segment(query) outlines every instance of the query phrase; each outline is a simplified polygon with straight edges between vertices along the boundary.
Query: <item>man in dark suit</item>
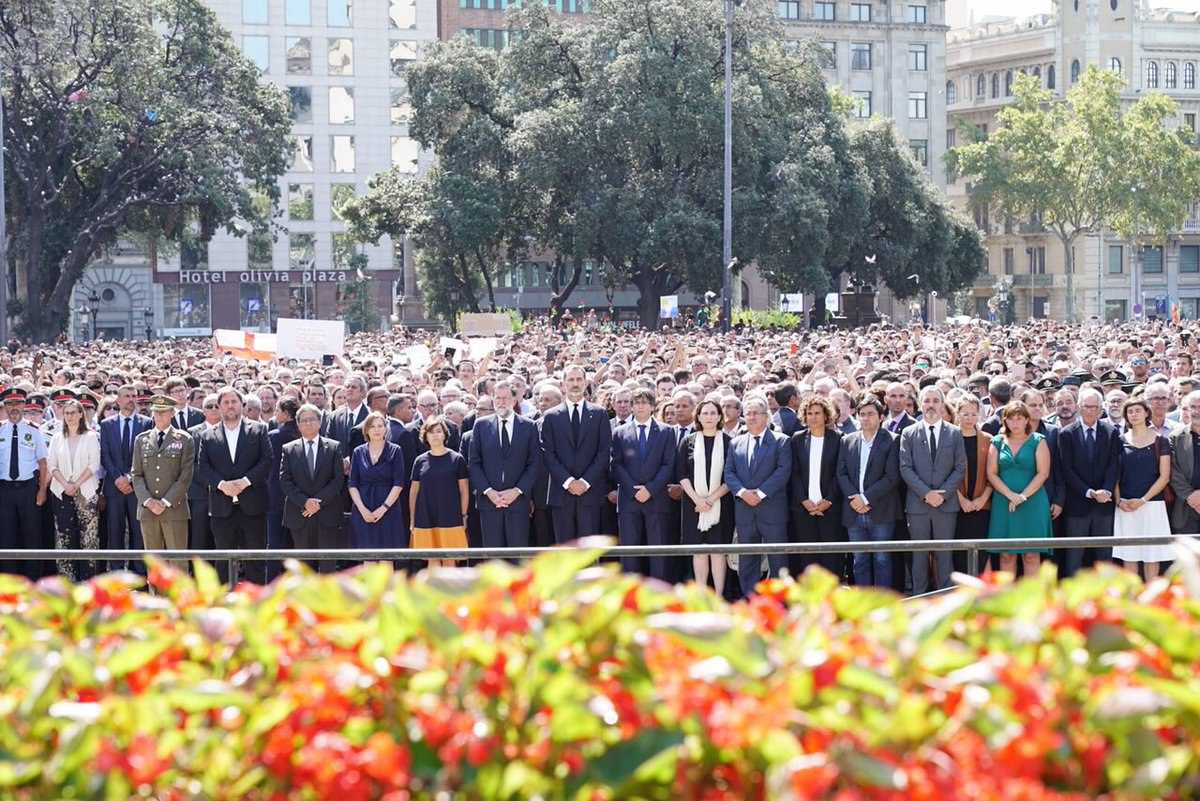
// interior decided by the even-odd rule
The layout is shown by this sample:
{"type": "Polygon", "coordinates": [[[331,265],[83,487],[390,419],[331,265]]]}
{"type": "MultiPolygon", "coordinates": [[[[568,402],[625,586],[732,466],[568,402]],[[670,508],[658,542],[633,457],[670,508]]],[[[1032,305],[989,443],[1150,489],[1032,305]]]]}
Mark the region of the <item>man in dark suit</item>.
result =
{"type": "MultiPolygon", "coordinates": [[[[768,430],[769,408],[766,398],[759,395],[750,395],[743,403],[747,431],[733,439],[725,464],[725,482],[735,499],[735,521],[740,543],[782,543],[788,540],[788,504],[787,489],[791,471],[791,450],[787,439],[780,433],[768,430]]],[[[752,595],[761,577],[761,557],[741,555],[738,561],[739,584],[745,597],[752,595]]],[[[770,576],[777,576],[788,564],[788,556],[781,554],[768,557],[770,576]]]]}
{"type": "Polygon", "coordinates": [[[1200,470],[1197,461],[1200,456],[1200,391],[1193,391],[1184,397],[1180,406],[1187,411],[1190,419],[1190,427],[1181,428],[1171,435],[1172,455],[1170,485],[1175,494],[1174,507],[1170,510],[1172,531],[1176,533],[1190,533],[1200,531],[1200,470]]]}
{"type": "MultiPolygon", "coordinates": [[[[277,404],[275,415],[278,427],[268,432],[268,440],[271,446],[272,462],[268,476],[267,547],[272,550],[286,550],[294,546],[288,530],[284,525],[285,497],[280,485],[281,464],[284,446],[301,436],[295,418],[301,404],[294,398],[286,397],[277,404]]],[[[282,563],[278,561],[267,562],[267,580],[272,580],[282,572],[282,563]]]]}
{"type": "MultiPolygon", "coordinates": [[[[1101,419],[1103,400],[1098,390],[1087,388],[1080,391],[1077,419],[1059,433],[1060,462],[1065,486],[1065,533],[1067,537],[1112,537],[1115,509],[1114,496],[1122,447],[1119,434],[1108,421],[1101,419]]],[[[1083,549],[1071,549],[1064,555],[1063,576],[1073,575],[1082,565],[1084,553],[1083,549]]],[[[1094,550],[1096,561],[1109,561],[1113,552],[1110,547],[1094,550]]]]}
{"type": "Polygon", "coordinates": [[[776,430],[790,438],[803,426],[798,416],[798,411],[801,400],[797,387],[792,382],[784,382],[777,386],[774,392],[775,400],[779,407],[772,420],[776,430]]]}
{"type": "Polygon", "coordinates": [[[360,375],[352,375],[347,378],[344,384],[346,407],[333,413],[328,423],[328,437],[338,441],[345,461],[345,469],[348,473],[351,440],[353,429],[360,425],[370,411],[365,402],[367,391],[366,379],[360,375]]]}
{"type": "Polygon", "coordinates": [[[1011,401],[1013,388],[1011,383],[1003,377],[995,377],[988,383],[988,394],[992,412],[990,417],[980,425],[980,430],[992,436],[1000,433],[1003,425],[1000,415],[1003,407],[1011,401]]]}
{"type": "MultiPolygon", "coordinates": [[[[958,491],[966,471],[967,462],[963,437],[958,427],[943,420],[944,400],[941,390],[934,386],[926,386],[919,395],[923,414],[920,422],[908,427],[900,435],[899,471],[907,489],[905,507],[910,537],[914,540],[953,540],[959,510],[958,491]]],[[[916,551],[912,558],[912,593],[916,595],[949,586],[952,569],[952,555],[950,551],[938,551],[934,553],[937,572],[936,579],[931,582],[929,574],[929,551],[916,551]]]]}
{"type": "MultiPolygon", "coordinates": [[[[215,427],[201,435],[201,454],[197,467],[209,491],[209,512],[214,543],[217,550],[266,549],[267,482],[272,460],[266,425],[242,417],[243,404],[241,394],[230,386],[217,392],[221,420],[215,427]]],[[[244,579],[265,584],[266,573],[264,562],[249,562],[243,567],[244,579]]],[[[225,561],[218,560],[217,568],[222,581],[230,581],[225,561]]]]}
{"type": "MultiPolygon", "coordinates": [[[[672,427],[660,425],[653,417],[655,398],[653,390],[641,387],[633,392],[633,418],[612,434],[611,457],[612,474],[616,485],[619,545],[668,545],[667,516],[671,507],[666,485],[673,480],[676,457],[675,431],[672,427]]],[[[639,572],[664,581],[668,580],[668,556],[649,557],[648,570],[644,558],[621,557],[622,568],[628,572],[639,572]]]]}
{"type": "MultiPolygon", "coordinates": [[[[280,468],[279,484],[284,500],[283,522],[298,549],[347,548],[346,530],[343,524],[345,475],[342,464],[340,447],[336,440],[319,436],[321,416],[317,407],[306,404],[298,409],[296,421],[300,437],[284,445],[280,468]]],[[[321,572],[333,572],[337,565],[331,560],[322,560],[315,567],[321,572]]]]}
{"type": "Polygon", "coordinates": [[[209,511],[208,489],[198,470],[203,433],[220,424],[220,414],[217,396],[211,393],[203,399],[202,404],[204,419],[201,423],[187,430],[193,436],[195,460],[191,481],[188,492],[188,501],[190,509],[189,530],[189,547],[193,549],[214,549],[209,511]]]}
{"type": "Polygon", "coordinates": [[[167,379],[163,386],[165,393],[174,399],[176,406],[176,410],[172,418],[171,426],[186,431],[203,422],[204,418],[202,411],[192,408],[187,403],[192,390],[183,378],[177,377],[172,377],[167,379]]]}
{"type": "Polygon", "coordinates": [[[563,378],[567,401],[546,414],[540,426],[542,454],[545,468],[549,475],[548,504],[552,510],[555,535],[559,544],[600,534],[600,515],[607,491],[607,477],[610,458],[611,432],[607,415],[601,408],[587,403],[585,397],[587,378],[585,369],[578,364],[566,367],[563,378]]]}
{"type": "MultiPolygon", "coordinates": [[[[892,382],[886,389],[885,400],[887,412],[881,428],[897,439],[905,429],[915,423],[916,419],[907,412],[908,390],[902,383],[892,382]]],[[[911,562],[911,554],[901,553],[891,559],[893,574],[891,585],[894,590],[900,593],[905,591],[907,569],[911,562]]],[[[901,513],[895,525],[894,536],[896,540],[906,540],[910,539],[906,519],[904,515],[905,494],[900,492],[901,513]]]]}
{"type": "MultiPolygon", "coordinates": [[[[533,544],[537,546],[551,546],[556,544],[555,531],[553,520],[553,511],[549,503],[550,497],[550,475],[543,459],[539,459],[533,491],[533,514],[531,523],[533,544]]],[[[563,395],[556,386],[545,384],[537,390],[536,397],[538,408],[534,421],[538,428],[540,442],[541,430],[547,413],[561,404],[563,395]]]]}
{"type": "MultiPolygon", "coordinates": [[[[875,396],[868,395],[859,402],[856,413],[861,430],[843,437],[837,465],[837,476],[840,489],[844,498],[843,519],[850,542],[887,541],[893,537],[896,519],[901,515],[899,488],[898,443],[892,435],[881,429],[883,406],[875,396]]],[[[890,586],[892,574],[892,557],[884,551],[873,554],[855,553],[853,559],[853,572],[856,586],[890,586]]]]}
{"type": "Polygon", "coordinates": [[[497,415],[477,420],[473,429],[469,452],[470,488],[476,493],[484,547],[526,547],[529,543],[531,496],[540,455],[537,428],[533,422],[512,412],[516,400],[511,383],[500,381],[492,391],[497,415]]]}
{"type": "MultiPolygon", "coordinates": [[[[378,385],[367,392],[366,401],[368,412],[375,410],[386,415],[389,403],[389,394],[387,389],[378,385]]],[[[348,453],[352,454],[356,447],[366,442],[363,427],[364,421],[360,420],[350,431],[349,440],[347,448],[348,453]]]]}
{"type": "MultiPolygon", "coordinates": [[[[100,423],[101,464],[104,472],[102,489],[106,503],[105,517],[107,538],[103,548],[137,550],[144,548],[141,529],[137,518],[138,504],[131,475],[134,452],[133,445],[137,435],[153,426],[149,417],[136,413],[136,388],[129,384],[118,388],[117,401],[119,414],[100,423]]],[[[145,568],[139,560],[129,564],[129,569],[141,572],[145,568]]],[[[109,563],[109,569],[124,569],[126,564],[120,561],[109,563]]]]}

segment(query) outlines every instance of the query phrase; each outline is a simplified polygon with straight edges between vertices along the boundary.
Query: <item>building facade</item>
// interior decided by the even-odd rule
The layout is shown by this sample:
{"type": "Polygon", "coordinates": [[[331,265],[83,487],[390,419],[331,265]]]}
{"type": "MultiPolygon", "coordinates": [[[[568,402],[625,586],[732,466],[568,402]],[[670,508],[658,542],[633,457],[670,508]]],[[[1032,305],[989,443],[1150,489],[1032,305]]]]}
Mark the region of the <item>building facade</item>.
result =
{"type": "Polygon", "coordinates": [[[417,174],[432,160],[408,135],[409,104],[404,70],[420,56],[424,44],[437,36],[437,0],[205,0],[247,57],[290,96],[293,122],[291,168],[278,180],[282,200],[275,221],[282,231],[250,231],[240,238],[220,231],[206,244],[188,236],[161,248],[124,242],[88,269],[74,293],[72,332],[78,339],[89,336],[94,312],[96,330],[111,338],[208,335],[216,327],[271,332],[278,317],[339,318],[349,287],[365,283],[383,321],[396,314],[411,320],[421,318],[412,263],[403,243],[384,238],[376,246],[358,247],[350,241],[336,210],[345,199],[365,192],[369,178],[396,165],[417,174]]]}
{"type": "MultiPolygon", "coordinates": [[[[984,134],[996,126],[996,114],[1012,100],[1012,86],[1018,73],[1030,74],[1061,99],[1087,67],[1096,66],[1119,74],[1126,80],[1125,100],[1131,104],[1145,92],[1158,91],[1170,95],[1181,107],[1175,123],[1196,132],[1200,103],[1195,74],[1200,67],[1200,14],[1151,8],[1142,0],[1068,0],[1056,4],[1053,14],[986,23],[950,32],[947,42],[947,135],[952,148],[961,126],[973,127],[984,134]]],[[[1114,320],[1168,315],[1176,304],[1185,319],[1200,318],[1200,205],[1193,203],[1188,221],[1162,245],[1137,247],[1109,232],[1079,236],[1074,247],[1075,271],[1069,282],[1062,242],[1034,220],[999,219],[985,210],[974,210],[976,222],[985,234],[989,271],[978,279],[970,294],[971,311],[983,318],[996,313],[989,301],[998,291],[1008,298],[1014,319],[1037,317],[1067,318],[1068,286],[1073,285],[1075,317],[1114,320]]],[[[970,206],[965,182],[957,181],[948,190],[965,209],[970,206]]]]}

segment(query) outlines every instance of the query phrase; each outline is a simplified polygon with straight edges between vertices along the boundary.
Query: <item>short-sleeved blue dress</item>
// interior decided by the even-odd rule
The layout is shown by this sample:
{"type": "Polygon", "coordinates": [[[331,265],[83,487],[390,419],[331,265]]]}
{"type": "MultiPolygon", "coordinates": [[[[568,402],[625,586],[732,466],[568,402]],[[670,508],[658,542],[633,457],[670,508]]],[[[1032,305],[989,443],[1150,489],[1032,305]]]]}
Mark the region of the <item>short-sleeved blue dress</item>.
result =
{"type": "Polygon", "coordinates": [[[458,481],[468,478],[467,462],[461,455],[451,449],[436,457],[430,452],[421,453],[414,462],[410,481],[420,483],[412,523],[411,548],[468,548],[458,481]]]}
{"type": "MultiPolygon", "coordinates": [[[[356,489],[361,496],[363,504],[370,510],[377,509],[383,504],[394,487],[403,487],[406,481],[402,448],[390,442],[385,442],[383,450],[377,462],[372,463],[368,444],[359,445],[352,453],[349,486],[356,489]]],[[[367,523],[362,517],[356,505],[352,507],[351,526],[351,545],[355,548],[381,548],[408,547],[408,536],[399,497],[392,507],[379,522],[367,523]]]]}

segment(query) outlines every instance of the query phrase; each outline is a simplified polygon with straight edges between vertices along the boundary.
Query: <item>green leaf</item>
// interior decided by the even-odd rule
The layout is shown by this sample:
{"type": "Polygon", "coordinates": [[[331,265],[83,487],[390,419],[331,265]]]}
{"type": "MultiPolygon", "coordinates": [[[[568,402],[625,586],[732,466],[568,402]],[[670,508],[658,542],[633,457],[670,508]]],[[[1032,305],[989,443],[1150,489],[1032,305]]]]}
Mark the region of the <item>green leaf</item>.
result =
{"type": "Polygon", "coordinates": [[[866,588],[841,586],[834,591],[832,598],[834,609],[840,619],[851,621],[860,621],[878,609],[894,606],[899,606],[900,598],[895,593],[874,588],[866,588]]]}
{"type": "Polygon", "coordinates": [[[649,729],[631,739],[618,744],[590,763],[585,770],[586,775],[613,788],[619,788],[625,785],[635,774],[641,766],[666,751],[672,751],[682,744],[684,737],[681,732],[658,729],[649,729]]]}
{"type": "Polygon", "coordinates": [[[249,708],[253,698],[250,694],[235,690],[226,683],[218,681],[205,681],[192,686],[167,690],[163,698],[169,705],[189,713],[205,711],[233,706],[244,709],[249,708]]]}
{"type": "Polygon", "coordinates": [[[0,756],[0,787],[13,788],[32,782],[41,775],[41,765],[35,760],[15,760],[0,756]]]}
{"type": "Polygon", "coordinates": [[[1087,630],[1087,648],[1093,657],[1097,657],[1105,653],[1116,651],[1122,651],[1130,649],[1132,645],[1122,629],[1114,625],[1102,623],[1095,623],[1087,630]]]}
{"type": "Polygon", "coordinates": [[[197,588],[201,598],[208,604],[214,603],[220,595],[223,588],[217,572],[213,566],[205,560],[195,559],[193,563],[193,570],[197,588]]]}
{"type": "Polygon", "coordinates": [[[540,555],[528,566],[534,575],[532,591],[536,597],[544,599],[552,597],[562,588],[569,584],[580,570],[596,562],[603,554],[605,549],[580,547],[556,549],[540,555]]]}
{"type": "Polygon", "coordinates": [[[603,725],[597,717],[579,703],[560,706],[553,706],[554,711],[550,723],[550,738],[557,743],[568,743],[592,739],[600,736],[603,731],[603,725]]]}
{"type": "Polygon", "coordinates": [[[876,696],[890,704],[894,704],[899,698],[899,690],[894,682],[879,674],[854,664],[849,664],[842,667],[838,674],[837,683],[843,687],[876,696]]]}
{"type": "Polygon", "coordinates": [[[1196,633],[1195,626],[1183,623],[1169,612],[1163,609],[1139,605],[1135,601],[1122,604],[1127,625],[1165,651],[1174,659],[1189,662],[1200,661],[1200,638],[1196,633]]]}
{"type": "Polygon", "coordinates": [[[646,624],[649,628],[670,632],[699,654],[723,657],[733,667],[747,676],[758,678],[768,674],[770,667],[765,641],[741,620],[730,615],[718,613],[686,613],[661,613],[653,615],[646,619],[646,624]]]}
{"type": "Polygon", "coordinates": [[[907,786],[907,775],[897,767],[881,761],[863,753],[847,749],[836,749],[833,755],[835,762],[848,777],[860,784],[892,791],[903,791],[907,786]]]}
{"type": "Polygon", "coordinates": [[[107,661],[107,667],[112,676],[120,678],[144,666],[156,658],[171,646],[172,640],[166,637],[162,637],[150,640],[138,640],[126,641],[107,661]]]}

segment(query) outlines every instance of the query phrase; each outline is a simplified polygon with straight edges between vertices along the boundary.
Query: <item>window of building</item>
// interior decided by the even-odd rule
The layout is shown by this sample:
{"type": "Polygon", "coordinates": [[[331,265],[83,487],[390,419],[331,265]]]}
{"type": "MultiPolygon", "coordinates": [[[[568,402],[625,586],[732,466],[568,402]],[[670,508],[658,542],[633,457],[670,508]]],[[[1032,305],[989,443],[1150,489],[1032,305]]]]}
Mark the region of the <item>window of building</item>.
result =
{"type": "Polygon", "coordinates": [[[335,269],[342,270],[351,269],[354,263],[352,258],[360,251],[360,245],[352,235],[344,233],[333,233],[332,238],[332,247],[331,260],[335,269]]]}
{"type": "Polygon", "coordinates": [[[286,24],[291,25],[302,25],[307,26],[312,24],[311,5],[311,0],[286,0],[285,7],[285,16],[286,24]]]}
{"type": "Polygon", "coordinates": [[[1057,88],[1055,87],[1056,77],[1056,70],[1055,65],[1052,64],[1047,66],[1046,71],[1046,84],[1047,88],[1052,89],[1057,88]]]}
{"type": "Polygon", "coordinates": [[[1072,60],[1070,71],[1070,76],[1071,84],[1078,82],[1080,74],[1080,63],[1078,59],[1072,60]]]}
{"type": "Polygon", "coordinates": [[[1159,67],[1156,61],[1145,61],[1145,79],[1147,88],[1158,88],[1159,82],[1159,67]]]}
{"type": "Polygon", "coordinates": [[[1031,316],[1036,319],[1043,319],[1047,317],[1048,299],[1046,296],[1036,296],[1032,298],[1032,311],[1031,316]]]}
{"type": "Polygon", "coordinates": [[[1030,73],[1033,77],[1037,78],[1040,84],[1041,78],[1041,69],[1040,65],[1035,65],[1032,69],[1030,73]]]}
{"type": "Polygon", "coordinates": [[[290,233],[289,238],[289,257],[288,262],[290,270],[311,270],[315,263],[315,233],[290,233]]]}
{"type": "Polygon", "coordinates": [[[1008,97],[1012,96],[1012,91],[1014,78],[1014,74],[1012,70],[1008,70],[1005,74],[1005,96],[1008,97]]]}
{"type": "Polygon", "coordinates": [[[1184,245],[1180,247],[1180,262],[1179,273],[1200,273],[1200,246],[1194,245],[1184,245]]]}
{"type": "Polygon", "coordinates": [[[273,256],[274,242],[270,229],[265,226],[255,226],[247,236],[247,265],[252,269],[268,270],[273,269],[273,256]]]}
{"type": "Polygon", "coordinates": [[[1180,315],[1182,319],[1193,320],[1200,317],[1200,298],[1195,297],[1189,298],[1180,298],[1178,303],[1180,311],[1180,315]]]}
{"type": "Polygon", "coordinates": [[[355,120],[355,112],[354,91],[353,87],[335,86],[329,88],[328,93],[329,104],[328,112],[330,124],[352,124],[355,120]]]}
{"type": "Polygon", "coordinates": [[[328,75],[347,76],[354,74],[354,57],[353,40],[348,38],[333,38],[328,40],[328,75]]]}
{"type": "Polygon", "coordinates": [[[391,139],[391,165],[401,172],[410,173],[416,173],[418,166],[419,145],[417,141],[408,137],[394,136],[391,139]]]}
{"type": "Polygon", "coordinates": [[[269,72],[269,37],[261,35],[243,35],[242,40],[242,45],[243,54],[263,73],[269,72]]]}
{"type": "Polygon", "coordinates": [[[947,105],[951,105],[957,102],[957,93],[956,84],[952,81],[946,81],[946,99],[947,105]]]}
{"type": "Polygon", "coordinates": [[[927,110],[927,93],[923,91],[910,91],[908,94],[908,115],[910,119],[927,119],[928,115],[927,110]]]}
{"type": "Polygon", "coordinates": [[[824,69],[836,69],[837,65],[837,43],[833,41],[823,41],[819,43],[820,50],[820,66],[824,69]]]}
{"type": "Polygon", "coordinates": [[[390,64],[391,74],[395,77],[402,77],[407,66],[418,58],[417,43],[412,41],[392,40],[390,47],[390,64]]]}
{"type": "Polygon", "coordinates": [[[288,216],[291,221],[313,221],[313,185],[309,183],[288,183],[288,216]]]}
{"type": "Polygon", "coordinates": [[[872,47],[871,43],[851,42],[851,69],[868,71],[872,69],[872,47]]]}
{"type": "Polygon", "coordinates": [[[852,92],[852,98],[854,101],[853,115],[858,118],[866,119],[872,115],[872,94],[870,91],[856,90],[852,92]]]}
{"type": "Polygon", "coordinates": [[[312,75],[312,54],[311,39],[307,37],[286,37],[286,65],[287,73],[293,75],[312,75]]]}
{"type": "Polygon", "coordinates": [[[333,183],[330,188],[330,202],[331,220],[346,222],[340,211],[348,203],[356,197],[356,189],[354,184],[348,183],[333,183]]]}
{"type": "Polygon", "coordinates": [[[925,24],[927,21],[927,5],[907,5],[906,10],[906,22],[917,24],[925,24]]]}
{"type": "Polygon", "coordinates": [[[947,150],[953,149],[956,145],[956,129],[952,128],[948,128],[946,132],[946,144],[947,150]]]}
{"type": "Polygon", "coordinates": [[[1124,265],[1124,250],[1123,245],[1108,245],[1108,274],[1114,275],[1123,273],[1124,265]]]}
{"type": "Polygon", "coordinates": [[[412,112],[411,100],[407,86],[390,88],[390,114],[391,124],[400,125],[406,124],[411,120],[412,112]]]}
{"type": "Polygon", "coordinates": [[[871,22],[871,5],[867,3],[852,3],[850,9],[850,20],[857,22],[871,22]]]}
{"type": "Polygon", "coordinates": [[[986,235],[990,234],[989,211],[987,205],[978,205],[973,210],[973,215],[977,228],[986,235]]]}
{"type": "Polygon", "coordinates": [[[998,98],[1000,90],[1000,78],[998,73],[993,73],[991,77],[991,98],[998,98]]]}
{"type": "Polygon", "coordinates": [[[1161,274],[1163,271],[1163,254],[1161,246],[1144,246],[1142,249],[1143,272],[1147,274],[1161,274]]]}
{"type": "Polygon", "coordinates": [[[914,71],[927,71],[927,45],[923,44],[910,43],[908,47],[908,69],[914,71]]]}
{"type": "Polygon", "coordinates": [[[1184,64],[1183,75],[1183,89],[1195,89],[1195,76],[1196,68],[1194,62],[1189,62],[1184,64]]]}
{"type": "Polygon", "coordinates": [[[981,98],[986,97],[986,79],[985,75],[981,74],[977,76],[976,83],[976,97],[981,98]]]}
{"type": "Polygon", "coordinates": [[[1178,78],[1178,70],[1176,62],[1166,62],[1164,73],[1165,81],[1165,88],[1169,89],[1173,89],[1177,88],[1178,78]]]}
{"type": "Polygon", "coordinates": [[[1127,317],[1127,301],[1106,299],[1104,312],[1105,318],[1105,323],[1111,324],[1124,321],[1127,317]]]}
{"type": "Polygon", "coordinates": [[[1196,133],[1196,119],[1197,115],[1194,113],[1185,113],[1183,118],[1184,122],[1184,127],[1193,133],[1196,133]]]}
{"type": "Polygon", "coordinates": [[[1012,275],[1014,271],[1014,249],[1010,247],[1003,249],[1003,271],[1005,275],[1012,275]]]}
{"type": "Polygon", "coordinates": [[[348,135],[335,135],[330,137],[330,171],[334,173],[355,173],[355,137],[348,135]]]}
{"type": "Polygon", "coordinates": [[[777,3],[777,13],[780,18],[790,20],[797,20],[801,18],[801,4],[800,0],[780,0],[777,3]]]}
{"type": "Polygon", "coordinates": [[[288,91],[290,103],[290,117],[294,124],[308,124],[312,122],[312,91],[310,86],[289,86],[288,91]]]}
{"type": "Polygon", "coordinates": [[[1115,12],[1118,8],[1119,3],[1118,0],[1110,0],[1110,9],[1115,12]]]}
{"type": "Polygon", "coordinates": [[[916,161],[923,167],[927,167],[929,154],[928,149],[928,141],[924,139],[911,139],[909,143],[911,151],[916,161]]]}
{"type": "MultiPolygon", "coordinates": [[[[497,50],[501,50],[508,45],[509,31],[502,29],[476,29],[468,28],[463,30],[467,37],[478,46],[497,50]]],[[[402,72],[406,62],[398,62],[398,67],[402,72]]]]}
{"type": "Polygon", "coordinates": [[[832,21],[836,20],[836,3],[825,0],[818,0],[814,4],[814,19],[826,21],[832,21]]]}
{"type": "Polygon", "coordinates": [[[1045,246],[1027,247],[1026,249],[1030,274],[1045,274],[1045,246]]]}
{"type": "Polygon", "coordinates": [[[268,0],[242,0],[242,22],[245,24],[268,24],[269,20],[269,4],[268,0]]]}
{"type": "Polygon", "coordinates": [[[289,169],[293,172],[303,172],[310,173],[314,171],[313,160],[313,141],[311,136],[292,136],[293,148],[292,162],[289,169]]]}
{"type": "Polygon", "coordinates": [[[1120,59],[1116,57],[1111,57],[1108,63],[1108,67],[1110,71],[1118,75],[1122,75],[1122,65],[1120,59]]]}
{"type": "Polygon", "coordinates": [[[416,28],[416,7],[415,0],[389,0],[389,18],[391,29],[396,30],[407,30],[416,28]]]}
{"type": "Polygon", "coordinates": [[[195,329],[211,327],[209,285],[165,284],[163,288],[163,327],[169,329],[195,329]]]}
{"type": "Polygon", "coordinates": [[[198,226],[193,223],[183,227],[179,235],[180,257],[181,269],[190,270],[209,270],[208,251],[208,243],[201,238],[198,226]]]}
{"type": "Polygon", "coordinates": [[[244,330],[270,331],[269,300],[269,284],[263,283],[241,283],[239,289],[240,328],[244,330]]]}
{"type": "Polygon", "coordinates": [[[353,5],[353,0],[328,0],[327,11],[327,24],[332,27],[348,27],[352,25],[353,5]]]}

